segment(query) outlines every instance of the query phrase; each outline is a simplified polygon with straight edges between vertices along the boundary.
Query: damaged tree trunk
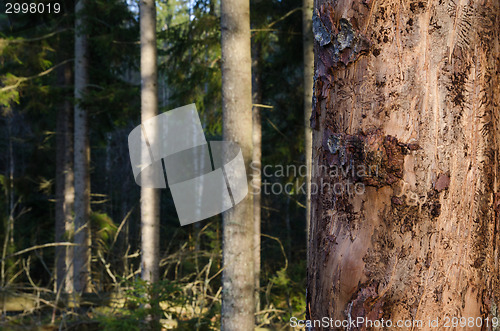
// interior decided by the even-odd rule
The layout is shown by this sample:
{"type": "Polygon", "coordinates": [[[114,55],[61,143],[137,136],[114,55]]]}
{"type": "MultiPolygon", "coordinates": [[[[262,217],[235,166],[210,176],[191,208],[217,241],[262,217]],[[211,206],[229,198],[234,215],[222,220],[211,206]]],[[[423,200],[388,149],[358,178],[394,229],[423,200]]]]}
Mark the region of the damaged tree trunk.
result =
{"type": "MultiPolygon", "coordinates": [[[[486,329],[491,329],[500,299],[498,252],[498,241],[500,202],[499,177],[500,51],[500,4],[497,0],[471,1],[394,1],[356,0],[334,1],[316,0],[314,9],[313,26],[315,41],[315,75],[312,125],[313,131],[313,168],[307,302],[307,319],[314,320],[328,317],[334,320],[391,320],[394,326],[398,320],[422,321],[422,326],[414,325],[414,329],[430,329],[429,322],[438,318],[439,330],[453,317],[475,318],[476,328],[480,319],[486,329]]],[[[349,329],[369,329],[369,323],[359,323],[349,329]]],[[[313,329],[334,329],[336,327],[316,324],[313,329]]],[[[458,325],[456,329],[472,329],[472,325],[458,325]]]]}

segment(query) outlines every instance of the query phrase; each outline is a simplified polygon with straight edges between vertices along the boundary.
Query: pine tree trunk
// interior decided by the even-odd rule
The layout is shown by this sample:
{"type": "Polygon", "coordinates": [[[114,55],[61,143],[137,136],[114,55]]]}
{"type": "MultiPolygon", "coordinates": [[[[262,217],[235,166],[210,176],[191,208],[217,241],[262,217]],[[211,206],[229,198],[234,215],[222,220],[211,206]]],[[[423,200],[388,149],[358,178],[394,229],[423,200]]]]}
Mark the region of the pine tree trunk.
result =
{"type": "MultiPolygon", "coordinates": [[[[158,114],[157,60],[156,29],[156,9],[154,0],[141,0],[140,5],[140,28],[141,50],[141,121],[144,122],[158,114]]],[[[141,273],[142,279],[146,280],[152,283],[157,282],[159,277],[159,190],[151,188],[141,187],[141,250],[142,248],[141,273]]],[[[154,145],[157,138],[157,133],[153,130],[148,130],[148,140],[150,146],[154,145]]]]}
{"type": "MultiPolygon", "coordinates": [[[[362,318],[374,320],[421,320],[424,327],[414,329],[430,329],[427,322],[439,318],[439,329],[444,329],[445,318],[488,318],[497,317],[499,294],[498,237],[499,227],[499,148],[500,68],[500,5],[497,0],[471,1],[336,1],[318,0],[313,21],[315,40],[315,97],[312,116],[314,165],[307,301],[308,319],[327,317],[340,320],[362,318]]],[[[358,324],[356,329],[367,329],[367,324],[358,324]]],[[[456,328],[466,330],[477,329],[469,326],[456,328]]]]}
{"type": "Polygon", "coordinates": [[[252,165],[252,181],[254,232],[254,266],[255,288],[255,306],[256,312],[260,312],[260,280],[261,258],[261,169],[262,147],[262,135],[261,112],[262,108],[254,105],[262,105],[262,96],[261,73],[259,66],[262,60],[261,53],[261,46],[260,42],[256,42],[253,46],[252,51],[252,97],[254,106],[252,112],[252,138],[253,144],[252,165]]]}
{"type": "Polygon", "coordinates": [[[74,89],[75,97],[74,120],[74,179],[75,199],[74,203],[75,221],[75,231],[74,240],[76,245],[74,251],[74,290],[79,293],[91,291],[90,265],[91,253],[90,249],[91,245],[89,215],[90,217],[90,178],[89,171],[90,153],[88,129],[88,113],[82,102],[85,96],[88,83],[88,38],[86,28],[86,20],[84,12],[86,5],[86,0],[80,0],[75,3],[75,66],[74,89]]]}
{"type": "MultiPolygon", "coordinates": [[[[56,184],[55,227],[55,238],[56,242],[63,242],[72,241],[74,228],[73,219],[74,187],[73,162],[73,115],[72,106],[69,98],[65,98],[59,110],[57,119],[56,162],[56,184]]],[[[63,287],[65,292],[69,293],[73,292],[73,247],[58,246],[55,253],[56,277],[56,292],[63,287]]],[[[64,66],[60,73],[60,78],[61,85],[70,86],[72,77],[70,64],[64,66]]]]}
{"type": "Polygon", "coordinates": [[[15,171],[15,164],[13,143],[14,139],[13,128],[14,114],[10,114],[7,119],[8,155],[8,168],[6,169],[8,179],[6,193],[7,199],[7,215],[5,225],[5,231],[0,267],[0,286],[5,286],[7,280],[10,276],[11,272],[8,267],[9,265],[13,264],[13,259],[5,258],[15,250],[14,241],[14,223],[15,195],[14,185],[15,171]]]}
{"type": "Polygon", "coordinates": [[[310,126],[310,122],[312,107],[313,83],[314,62],[313,45],[312,22],[312,16],[313,0],[303,0],[302,19],[303,46],[304,78],[304,106],[305,146],[305,161],[307,172],[306,179],[306,223],[307,239],[309,236],[310,218],[311,214],[310,210],[311,202],[311,168],[312,146],[312,131],[310,126]]]}
{"type": "MultiPolygon", "coordinates": [[[[221,0],[222,84],[223,136],[224,140],[237,142],[241,148],[247,171],[249,170],[252,157],[252,113],[250,23],[249,6],[249,0],[221,0]]],[[[234,207],[223,214],[223,239],[222,312],[221,324],[223,330],[247,331],[254,329],[254,313],[255,309],[254,298],[254,236],[253,201],[251,191],[244,200],[234,207]]],[[[250,175],[247,182],[250,183],[250,175]]]]}

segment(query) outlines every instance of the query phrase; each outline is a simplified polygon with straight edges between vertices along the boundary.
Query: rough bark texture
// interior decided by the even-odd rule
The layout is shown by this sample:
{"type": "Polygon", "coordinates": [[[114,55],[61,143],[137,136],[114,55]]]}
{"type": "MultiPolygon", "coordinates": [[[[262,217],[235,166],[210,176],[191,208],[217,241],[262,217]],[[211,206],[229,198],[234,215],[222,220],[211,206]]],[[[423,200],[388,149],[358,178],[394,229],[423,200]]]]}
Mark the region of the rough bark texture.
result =
{"type": "Polygon", "coordinates": [[[303,47],[304,75],[304,105],[305,147],[305,160],[307,172],[306,179],[306,225],[307,237],[309,237],[311,196],[311,187],[312,133],[309,123],[312,111],[313,81],[314,67],[313,41],[312,26],[312,16],[313,0],[303,0],[302,19],[303,47]]]}
{"type": "MultiPolygon", "coordinates": [[[[56,242],[65,242],[72,241],[74,228],[73,219],[74,187],[73,162],[73,115],[72,106],[69,98],[65,98],[59,110],[57,121],[56,160],[56,184],[55,225],[55,238],[56,242]]],[[[56,286],[55,290],[57,291],[62,288],[68,293],[73,292],[73,247],[58,246],[55,250],[56,268],[56,286]]],[[[69,63],[60,72],[59,82],[66,86],[70,86],[72,77],[69,63]]]]}
{"type": "MultiPolygon", "coordinates": [[[[157,115],[158,111],[157,68],[156,22],[156,10],[154,0],[140,0],[140,29],[141,51],[141,121],[143,122],[157,115]]],[[[145,280],[152,282],[158,281],[159,277],[159,189],[141,187],[141,246],[142,250],[141,261],[141,277],[145,280]]],[[[150,146],[154,145],[157,138],[157,133],[150,130],[147,137],[150,146]]],[[[149,154],[147,150],[141,152],[149,154]]]]}
{"type": "Polygon", "coordinates": [[[500,89],[499,4],[497,0],[471,1],[436,1],[316,0],[313,22],[315,41],[315,89],[311,122],[313,129],[313,163],[317,167],[312,179],[319,191],[312,195],[312,211],[307,300],[308,318],[317,319],[326,316],[338,319],[363,317],[374,319],[429,319],[451,317],[496,317],[499,300],[498,232],[499,228],[498,155],[500,89]],[[359,183],[357,192],[351,184],[351,194],[346,192],[348,183],[359,183]],[[331,173],[340,169],[356,170],[339,174],[331,173]]]}
{"type": "Polygon", "coordinates": [[[261,175],[262,143],[262,133],[261,112],[262,108],[256,105],[262,104],[262,96],[261,73],[259,66],[261,59],[262,48],[260,42],[256,42],[253,46],[252,51],[252,98],[253,102],[252,119],[253,123],[252,132],[253,147],[252,158],[252,181],[254,232],[254,266],[255,288],[255,306],[256,312],[260,311],[260,280],[261,258],[261,186],[262,182],[261,175]]]}
{"type": "MultiPolygon", "coordinates": [[[[252,113],[251,68],[249,0],[221,0],[222,87],[223,119],[223,138],[227,141],[233,141],[239,144],[245,161],[246,170],[250,170],[250,163],[252,159],[252,113]]],[[[254,227],[252,194],[248,194],[246,198],[233,208],[223,214],[223,240],[222,311],[221,325],[223,330],[245,331],[254,329],[254,241],[253,233],[254,227]]],[[[250,175],[247,181],[250,185],[250,175]]]]}
{"type": "Polygon", "coordinates": [[[80,0],[75,3],[75,11],[76,15],[75,24],[75,80],[74,87],[75,99],[74,122],[74,176],[75,200],[74,204],[75,216],[75,233],[74,240],[76,245],[74,251],[74,290],[79,293],[91,291],[90,270],[91,249],[90,226],[89,222],[90,210],[90,179],[89,170],[90,154],[88,130],[88,112],[82,104],[85,95],[88,82],[88,37],[86,34],[85,16],[82,12],[86,5],[86,0],[80,0]]]}

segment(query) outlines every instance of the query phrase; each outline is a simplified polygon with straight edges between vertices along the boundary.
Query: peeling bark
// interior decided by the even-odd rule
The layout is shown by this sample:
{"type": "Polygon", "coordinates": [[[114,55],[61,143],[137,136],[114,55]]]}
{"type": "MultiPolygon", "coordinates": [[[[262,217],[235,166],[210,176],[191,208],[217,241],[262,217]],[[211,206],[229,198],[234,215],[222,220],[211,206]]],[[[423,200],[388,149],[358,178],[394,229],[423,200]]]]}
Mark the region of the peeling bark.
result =
{"type": "Polygon", "coordinates": [[[317,23],[315,50],[315,88],[311,125],[313,129],[313,184],[320,188],[311,198],[311,235],[309,246],[307,305],[308,320],[326,317],[337,319],[362,317],[374,319],[409,320],[427,320],[447,317],[496,317],[499,297],[498,234],[498,202],[500,71],[500,4],[497,0],[471,1],[434,1],[318,0],[315,4],[317,23]],[[344,186],[349,182],[362,184],[362,192],[334,192],[335,184],[344,186]],[[375,168],[377,172],[354,173],[340,169],[375,168]]]}

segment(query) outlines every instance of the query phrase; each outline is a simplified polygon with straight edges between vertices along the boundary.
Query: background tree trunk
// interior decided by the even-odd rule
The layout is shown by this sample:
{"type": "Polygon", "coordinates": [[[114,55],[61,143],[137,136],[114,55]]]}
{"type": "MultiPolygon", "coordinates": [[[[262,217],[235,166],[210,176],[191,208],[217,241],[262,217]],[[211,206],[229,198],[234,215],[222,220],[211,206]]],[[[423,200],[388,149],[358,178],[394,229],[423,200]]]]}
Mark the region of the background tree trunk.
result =
{"type": "Polygon", "coordinates": [[[261,53],[261,44],[258,40],[253,46],[252,51],[252,98],[253,102],[252,119],[252,139],[253,143],[252,162],[253,163],[252,172],[253,215],[254,221],[254,266],[255,288],[255,306],[256,312],[260,311],[260,280],[261,258],[261,182],[262,184],[261,173],[262,145],[262,135],[261,110],[262,98],[261,75],[259,64],[262,60],[261,53]]]}
{"type": "Polygon", "coordinates": [[[318,0],[315,7],[318,18],[313,18],[315,40],[315,102],[313,112],[313,159],[316,166],[313,180],[312,211],[307,300],[308,318],[315,319],[327,316],[338,319],[363,317],[372,319],[419,320],[440,319],[441,327],[445,317],[496,317],[499,297],[498,230],[499,194],[498,119],[500,100],[499,2],[495,0],[478,2],[460,1],[370,1],[330,1],[318,0]],[[355,170],[335,175],[334,171],[340,169],[355,170]]]}
{"type": "Polygon", "coordinates": [[[16,207],[15,198],[14,182],[15,176],[15,167],[16,163],[14,157],[14,151],[13,144],[15,137],[13,133],[13,122],[15,117],[14,114],[9,114],[6,121],[7,122],[8,152],[8,164],[6,177],[8,178],[5,193],[7,197],[7,215],[5,225],[5,232],[2,252],[2,256],[0,264],[0,286],[6,286],[6,282],[12,271],[13,270],[9,270],[9,266],[13,264],[12,260],[8,261],[6,258],[7,254],[15,250],[14,241],[14,237],[15,207],[16,207]]]}
{"type": "MultiPolygon", "coordinates": [[[[156,9],[154,0],[142,0],[140,3],[140,29],[141,51],[141,121],[144,122],[158,114],[157,65],[156,22],[156,9]]],[[[141,187],[141,245],[142,249],[141,272],[142,278],[152,283],[157,282],[159,277],[159,190],[151,188],[141,187]]],[[[156,133],[148,130],[148,140],[150,145],[153,145],[156,138],[156,133]]]]}
{"type": "Polygon", "coordinates": [[[313,85],[314,63],[312,24],[312,16],[313,0],[303,0],[302,19],[303,49],[304,91],[304,116],[305,136],[304,140],[305,154],[305,161],[307,172],[306,179],[306,226],[307,238],[309,238],[311,195],[311,168],[312,146],[312,132],[310,122],[312,107],[313,85]]]}
{"type": "MultiPolygon", "coordinates": [[[[222,82],[223,138],[227,141],[234,141],[240,145],[247,169],[249,169],[252,158],[252,94],[250,25],[249,0],[222,0],[221,5],[222,82]]],[[[244,200],[234,207],[223,214],[223,267],[222,284],[223,288],[222,299],[222,315],[221,322],[223,330],[245,331],[254,329],[254,313],[255,309],[254,300],[254,236],[253,201],[251,191],[244,200]]]]}
{"type": "Polygon", "coordinates": [[[75,81],[74,86],[75,100],[74,123],[74,176],[75,200],[74,204],[75,216],[75,233],[74,240],[76,245],[74,251],[74,288],[76,292],[91,292],[90,265],[91,253],[90,249],[91,245],[89,217],[90,215],[90,177],[89,172],[90,152],[88,130],[88,113],[82,102],[85,96],[88,83],[88,38],[86,28],[86,15],[84,11],[86,6],[86,0],[80,0],[75,3],[75,81]]]}
{"type": "MultiPolygon", "coordinates": [[[[67,96],[62,103],[58,113],[57,124],[56,159],[56,177],[55,237],[56,242],[64,242],[73,241],[73,233],[74,229],[73,216],[74,190],[73,158],[73,113],[70,99],[67,96]]],[[[56,279],[55,286],[56,293],[63,286],[65,292],[69,293],[73,292],[73,255],[74,247],[57,246],[56,249],[56,279]]],[[[72,78],[71,65],[67,63],[60,72],[60,82],[62,86],[70,86],[72,78]]]]}

